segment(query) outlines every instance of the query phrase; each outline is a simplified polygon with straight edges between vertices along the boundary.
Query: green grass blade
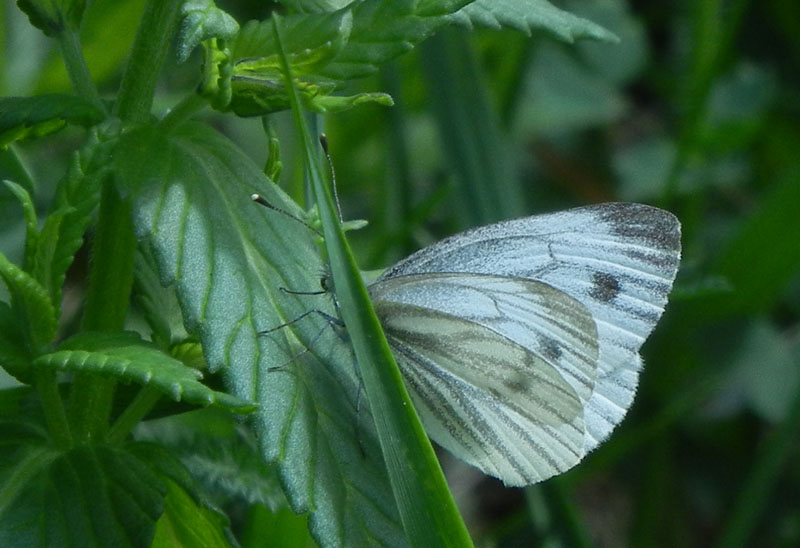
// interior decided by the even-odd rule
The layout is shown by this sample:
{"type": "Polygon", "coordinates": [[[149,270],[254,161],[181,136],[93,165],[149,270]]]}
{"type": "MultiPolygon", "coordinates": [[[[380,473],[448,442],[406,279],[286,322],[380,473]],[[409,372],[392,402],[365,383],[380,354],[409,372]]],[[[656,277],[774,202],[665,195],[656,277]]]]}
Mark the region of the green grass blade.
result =
{"type": "MultiPolygon", "coordinates": [[[[406,533],[413,546],[472,546],[471,540],[454,502],[429,441],[416,414],[384,335],[339,220],[330,190],[294,90],[290,90],[290,100],[296,124],[302,140],[301,147],[304,152],[304,163],[319,208],[332,277],[342,318],[347,327],[359,364],[365,391],[377,428],[392,487],[406,533]]],[[[287,73],[287,81],[292,81],[286,59],[282,56],[283,68],[287,73]]]]}

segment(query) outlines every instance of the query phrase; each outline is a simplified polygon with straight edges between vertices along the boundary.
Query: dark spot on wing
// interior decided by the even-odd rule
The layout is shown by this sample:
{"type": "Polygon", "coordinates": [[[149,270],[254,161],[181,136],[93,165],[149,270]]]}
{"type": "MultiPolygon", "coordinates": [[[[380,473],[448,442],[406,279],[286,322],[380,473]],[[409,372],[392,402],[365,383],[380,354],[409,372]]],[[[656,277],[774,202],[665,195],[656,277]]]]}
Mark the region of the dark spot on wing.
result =
{"type": "Polygon", "coordinates": [[[620,283],[614,276],[608,273],[600,272],[595,272],[593,275],[592,282],[593,286],[589,294],[594,298],[602,302],[609,302],[615,298],[620,292],[620,283]]]}
{"type": "Polygon", "coordinates": [[[517,374],[512,378],[504,379],[503,383],[511,392],[521,394],[527,393],[530,389],[530,380],[521,374],[517,374]]]}
{"type": "Polygon", "coordinates": [[[542,355],[548,362],[553,363],[560,359],[563,351],[557,341],[549,337],[540,336],[538,341],[542,355]]]}

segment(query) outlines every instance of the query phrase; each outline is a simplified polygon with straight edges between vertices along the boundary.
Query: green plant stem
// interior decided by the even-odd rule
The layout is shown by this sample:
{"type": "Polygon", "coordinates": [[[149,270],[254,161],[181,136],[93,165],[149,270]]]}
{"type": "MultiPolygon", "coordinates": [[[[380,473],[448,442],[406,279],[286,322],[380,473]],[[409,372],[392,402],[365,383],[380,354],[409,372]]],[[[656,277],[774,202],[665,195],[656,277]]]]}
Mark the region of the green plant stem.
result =
{"type": "MultiPolygon", "coordinates": [[[[132,286],[135,240],[132,228],[130,202],[121,199],[111,181],[106,181],[101,192],[99,218],[93,244],[89,283],[82,326],[84,330],[101,331],[115,331],[123,328],[132,286]]],[[[86,374],[78,374],[75,378],[71,410],[76,428],[75,437],[82,442],[102,437],[108,425],[115,385],[113,380],[86,374]]]]}
{"type": "Polygon", "coordinates": [[[128,435],[135,425],[145,417],[152,409],[162,396],[161,392],[154,388],[146,386],[141,389],[137,395],[116,421],[110,429],[107,438],[108,443],[121,443],[128,435]]]}
{"type": "Polygon", "coordinates": [[[123,121],[143,122],[149,117],[156,85],[165,58],[177,27],[182,0],[148,0],[133,44],[130,58],[124,72],[114,111],[123,121]]]}
{"type": "Polygon", "coordinates": [[[203,110],[208,104],[206,99],[195,93],[192,93],[184,98],[159,121],[158,127],[167,133],[190,119],[197,113],[203,110]]]}
{"type": "Polygon", "coordinates": [[[39,370],[36,376],[36,389],[41,399],[48,430],[55,445],[60,449],[66,449],[70,447],[72,443],[69,424],[54,372],[39,370]]]}
{"type": "Polygon", "coordinates": [[[75,92],[82,97],[93,102],[104,111],[105,109],[98,92],[91,78],[82,50],[78,34],[72,29],[67,26],[58,36],[58,42],[68,75],[72,86],[75,92]]]}
{"type": "Polygon", "coordinates": [[[107,181],[103,184],[99,208],[99,216],[92,251],[91,264],[84,316],[82,325],[85,330],[104,331],[115,331],[123,328],[129,303],[132,284],[135,244],[131,216],[131,202],[121,198],[111,181],[107,181]]]}

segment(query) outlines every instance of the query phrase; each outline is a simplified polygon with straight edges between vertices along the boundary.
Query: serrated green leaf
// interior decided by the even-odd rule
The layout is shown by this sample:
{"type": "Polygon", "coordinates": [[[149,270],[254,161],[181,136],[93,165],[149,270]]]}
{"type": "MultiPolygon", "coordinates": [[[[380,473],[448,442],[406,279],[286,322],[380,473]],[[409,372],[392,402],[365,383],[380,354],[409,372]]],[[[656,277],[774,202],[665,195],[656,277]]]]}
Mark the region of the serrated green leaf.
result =
{"type": "Polygon", "coordinates": [[[185,341],[189,336],[183,324],[180,308],[174,287],[161,284],[156,269],[155,261],[151,251],[140,245],[135,256],[134,275],[134,301],[152,331],[151,339],[162,348],[167,348],[180,341],[185,341]]]}
{"type": "MultiPolygon", "coordinates": [[[[243,28],[232,45],[231,57],[233,61],[231,79],[232,95],[229,108],[241,116],[253,116],[266,114],[288,108],[288,100],[285,81],[279,68],[275,45],[271,30],[271,20],[261,21],[252,21],[243,28]]],[[[325,106],[314,99],[324,98],[335,89],[336,84],[318,76],[319,71],[338,53],[347,42],[352,24],[352,15],[348,9],[328,14],[300,14],[288,17],[286,23],[286,31],[291,37],[291,61],[299,76],[294,83],[295,87],[301,90],[305,103],[314,110],[325,111],[325,106]]],[[[332,108],[338,105],[331,103],[332,108]]]]}
{"type": "Polygon", "coordinates": [[[462,0],[415,0],[414,7],[415,13],[420,16],[426,17],[448,15],[459,10],[475,0],[470,0],[466,2],[462,0]]]}
{"type": "MultiPolygon", "coordinates": [[[[429,10],[434,15],[420,15],[414,11],[413,3],[408,2],[375,1],[362,0],[351,3],[348,8],[353,12],[353,23],[349,41],[334,59],[323,68],[321,75],[336,80],[346,80],[366,76],[375,72],[386,62],[410,50],[439,27],[449,22],[448,18],[441,13],[442,9],[429,10]]],[[[457,10],[468,4],[470,0],[460,0],[447,3],[447,8],[453,11],[457,10]]]]}
{"type": "Polygon", "coordinates": [[[173,548],[186,547],[223,548],[233,546],[229,541],[225,533],[227,522],[220,514],[198,505],[186,492],[173,482],[169,480],[164,480],[168,490],[165,499],[165,510],[158,522],[151,548],[173,548]]]}
{"type": "Polygon", "coordinates": [[[613,33],[590,21],[555,7],[547,0],[475,0],[453,15],[453,21],[463,24],[483,26],[493,28],[510,27],[530,35],[535,30],[544,30],[565,41],[571,43],[578,39],[587,38],[609,42],[617,42],[618,38],[613,33]]]}
{"type": "Polygon", "coordinates": [[[134,382],[147,386],[152,386],[174,400],[202,406],[217,405],[239,412],[251,412],[254,407],[251,403],[225,393],[214,391],[200,382],[202,374],[145,342],[137,334],[130,332],[84,332],[63,342],[57,351],[39,356],[34,362],[34,366],[73,372],[80,371],[114,378],[123,382],[134,382]]]}
{"type": "MultiPolygon", "coordinates": [[[[285,34],[290,38],[285,46],[296,75],[312,73],[322,67],[340,51],[348,41],[353,23],[353,15],[349,9],[343,9],[332,13],[320,14],[296,14],[281,19],[285,34]]],[[[235,73],[252,72],[258,67],[258,63],[265,63],[276,76],[280,76],[279,63],[276,54],[277,50],[272,31],[272,20],[251,21],[246,24],[231,45],[231,54],[234,61],[235,73]]]]}
{"type": "Polygon", "coordinates": [[[238,147],[206,126],[187,124],[168,136],[150,127],[131,131],[121,139],[115,155],[117,181],[132,194],[136,235],[153,250],[162,283],[175,285],[188,330],[200,336],[210,371],[224,369],[228,387],[235,396],[260,403],[253,420],[262,457],[277,464],[287,496],[296,512],[310,512],[309,524],[317,540],[325,546],[404,545],[397,511],[387,493],[390,489],[368,411],[356,412],[359,384],[350,350],[323,318],[313,314],[264,336],[257,332],[277,327],[313,308],[335,315],[333,303],[328,297],[290,294],[280,288],[301,291],[318,288],[323,267],[312,232],[301,223],[252,202],[249,195],[259,192],[272,204],[299,218],[306,216],[238,147]]]}
{"type": "MultiPolygon", "coordinates": [[[[155,443],[138,441],[124,445],[126,450],[147,464],[156,473],[166,486],[165,510],[156,526],[156,533],[152,546],[184,546],[188,547],[203,546],[228,546],[229,521],[226,515],[220,511],[209,501],[203,488],[177,457],[174,448],[169,448],[155,443]]],[[[216,412],[232,421],[231,414],[221,409],[216,412]]],[[[203,410],[189,415],[208,415],[212,410],[203,410]]]]}
{"type": "Polygon", "coordinates": [[[11,306],[24,335],[24,339],[29,351],[35,354],[41,351],[51,342],[58,328],[58,319],[56,311],[44,287],[31,276],[10,261],[0,252],[0,276],[5,283],[11,295],[11,306]]]}
{"type": "MultiPolygon", "coordinates": [[[[372,94],[347,98],[327,97],[333,90],[347,80],[371,74],[387,61],[409,50],[440,26],[449,22],[448,16],[465,5],[470,0],[452,0],[424,6],[428,13],[421,15],[414,11],[414,2],[392,2],[369,0],[358,0],[333,13],[304,13],[281,18],[280,26],[287,43],[283,45],[295,77],[293,84],[306,108],[319,112],[340,110],[368,100],[388,104],[388,95],[372,94]]],[[[233,96],[230,109],[242,116],[253,116],[288,108],[288,96],[276,54],[277,50],[271,30],[272,20],[246,24],[231,45],[233,96]]]]}
{"type": "Polygon", "coordinates": [[[136,431],[136,438],[156,442],[159,446],[168,448],[171,453],[179,458],[191,475],[204,485],[207,492],[213,495],[216,502],[224,507],[234,501],[241,501],[251,504],[263,504],[273,512],[290,507],[281,488],[276,468],[266,464],[258,453],[258,443],[251,430],[246,428],[230,414],[214,408],[208,408],[140,424],[136,431]]]}
{"type": "MultiPolygon", "coordinates": [[[[7,513],[11,504],[25,488],[30,479],[34,476],[53,459],[57,457],[57,453],[46,447],[48,436],[44,428],[27,418],[23,420],[0,420],[0,516],[7,513]]],[[[3,528],[3,519],[0,518],[0,532],[3,528]]]]}
{"type": "Polygon", "coordinates": [[[192,51],[200,42],[212,38],[230,39],[239,31],[239,26],[235,19],[224,11],[218,8],[212,0],[189,0],[182,5],[182,14],[183,18],[178,44],[178,59],[182,62],[188,58],[192,51]]]}
{"type": "Polygon", "coordinates": [[[34,204],[27,190],[22,186],[7,180],[2,181],[15,196],[22,205],[26,228],[25,251],[25,268],[30,268],[33,262],[33,258],[39,237],[38,220],[34,204]]]}
{"type": "Polygon", "coordinates": [[[116,546],[149,547],[153,537],[156,522],[163,512],[165,485],[142,460],[119,448],[104,446],[80,446],[64,453],[57,453],[41,445],[18,443],[16,453],[19,458],[11,463],[4,461],[0,476],[4,480],[0,486],[0,545],[9,548],[31,548],[57,546],[105,547],[116,546]]]}
{"type": "Polygon", "coordinates": [[[87,127],[100,123],[104,118],[104,112],[94,104],[78,96],[62,94],[48,94],[30,97],[8,97],[0,98],[0,149],[5,148],[14,141],[27,138],[38,138],[55,132],[70,124],[87,127]]]}
{"type": "Polygon", "coordinates": [[[83,243],[83,236],[91,221],[93,212],[99,201],[101,182],[109,171],[103,164],[108,161],[107,146],[95,133],[82,149],[74,154],[67,174],[58,182],[50,213],[45,219],[39,236],[31,270],[32,275],[45,287],[58,314],[62,299],[62,288],[68,267],[72,264],[75,254],[83,243]]]}
{"type": "MultiPolygon", "coordinates": [[[[170,448],[148,441],[134,441],[125,444],[124,449],[144,462],[161,477],[167,478],[178,485],[182,489],[191,495],[198,503],[209,508],[213,506],[207,501],[201,485],[199,485],[195,479],[170,448]]],[[[225,410],[217,410],[218,412],[230,417],[230,413],[225,410]]],[[[208,412],[209,408],[198,412],[208,412]]]]}
{"type": "Polygon", "coordinates": [[[17,5],[28,17],[31,24],[35,27],[43,31],[46,36],[53,36],[60,32],[62,28],[61,19],[56,7],[53,3],[46,0],[17,0],[17,5]]]}
{"type": "Polygon", "coordinates": [[[353,0],[282,0],[280,3],[289,7],[298,12],[304,13],[315,12],[331,12],[345,7],[353,2],[353,0]]]}

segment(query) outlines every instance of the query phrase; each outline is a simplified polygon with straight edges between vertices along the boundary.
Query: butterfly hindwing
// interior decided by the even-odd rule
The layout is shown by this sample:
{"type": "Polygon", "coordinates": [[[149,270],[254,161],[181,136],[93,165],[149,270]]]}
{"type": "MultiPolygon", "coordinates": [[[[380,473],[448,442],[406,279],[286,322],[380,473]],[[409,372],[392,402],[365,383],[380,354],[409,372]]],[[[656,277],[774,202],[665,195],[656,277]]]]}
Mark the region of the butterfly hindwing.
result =
{"type": "Polygon", "coordinates": [[[378,314],[429,435],[459,457],[511,485],[527,485],[573,467],[583,456],[584,421],[583,409],[593,391],[598,349],[594,323],[587,308],[567,295],[543,283],[523,279],[481,275],[440,273],[396,277],[371,286],[370,291],[378,314]]]}

